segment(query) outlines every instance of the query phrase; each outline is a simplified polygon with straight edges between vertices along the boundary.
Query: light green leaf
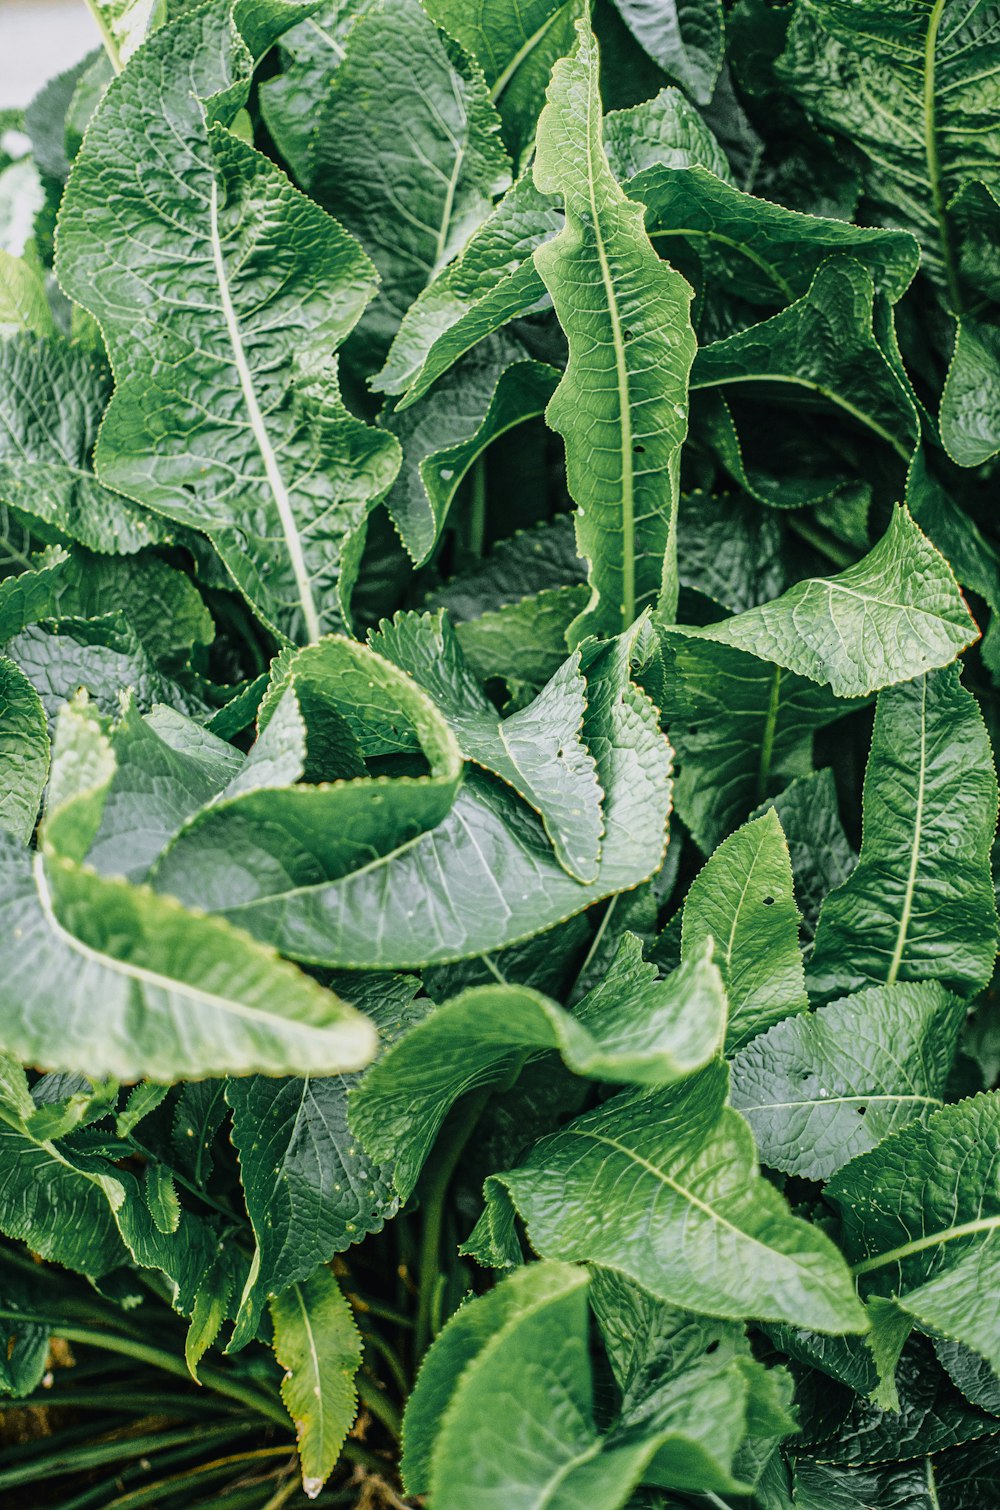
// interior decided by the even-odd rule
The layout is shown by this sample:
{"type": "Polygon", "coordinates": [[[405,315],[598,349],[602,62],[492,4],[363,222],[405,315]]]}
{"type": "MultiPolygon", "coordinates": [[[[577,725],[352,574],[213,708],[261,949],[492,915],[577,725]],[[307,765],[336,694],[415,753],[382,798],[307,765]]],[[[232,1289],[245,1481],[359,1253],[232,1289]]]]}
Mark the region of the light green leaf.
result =
{"type": "Polygon", "coordinates": [[[1000,76],[1000,18],[978,0],[891,0],[876,6],[858,6],[847,0],[802,0],[796,6],[785,50],[777,65],[779,75],[817,125],[846,137],[862,159],[865,194],[877,222],[910,228],[921,242],[925,268],[946,287],[956,314],[961,307],[948,202],[969,178],[994,176],[1000,147],[1000,128],[993,105],[1000,76]]]}
{"type": "Polygon", "coordinates": [[[181,1215],[180,1202],[172,1174],[166,1166],[158,1163],[148,1163],[145,1170],[143,1193],[149,1212],[158,1231],[167,1236],[176,1232],[180,1223],[181,1215]]]}
{"type": "Polygon", "coordinates": [[[567,224],[559,236],[535,250],[535,266],[548,289],[569,342],[569,366],[546,412],[547,423],[565,438],[568,488],[575,501],[578,548],[589,564],[591,603],[571,628],[571,639],[626,628],[643,608],[663,597],[660,613],[669,621],[676,608],[676,518],[680,449],[687,431],[687,381],[695,350],[689,315],[690,291],[684,280],[657,257],[644,231],[642,208],[625,196],[613,177],[602,144],[597,47],[591,32],[581,23],[575,53],[557,63],[539,127],[534,176],[538,190],[563,198],[567,224]]]}
{"type": "Polygon", "coordinates": [[[40,271],[33,262],[23,257],[16,257],[0,249],[0,338],[6,338],[20,331],[28,331],[41,338],[54,334],[54,326],[40,271]]]}
{"type": "Polygon", "coordinates": [[[34,688],[21,671],[9,660],[0,656],[0,829],[26,844],[33,833],[48,772],[49,740],[44,711],[34,688]]]}
{"type": "Polygon", "coordinates": [[[832,769],[825,768],[794,780],[766,806],[773,806],[778,816],[790,850],[797,903],[801,913],[801,932],[804,940],[811,945],[822,903],[828,893],[848,879],[858,859],[848,841],[840,819],[837,791],[832,769]]]}
{"type": "Polygon", "coordinates": [[[739,829],[720,845],[691,885],[683,908],[682,949],[684,956],[692,959],[711,937],[715,942],[715,956],[728,994],[730,1008],[725,1047],[730,1053],[781,1019],[807,1008],[803,965],[798,943],[799,914],[794,899],[790,856],[778,816],[773,809],[739,829]]]}
{"type": "Polygon", "coordinates": [[[330,1270],[320,1266],[307,1281],[293,1285],[271,1302],[275,1356],[286,1371],[281,1386],[282,1397],[296,1428],[304,1491],[308,1498],[316,1498],[336,1463],[357,1409],[356,1377],[362,1358],[362,1342],[350,1308],[330,1270]]]}
{"type": "Polygon", "coordinates": [[[593,1414],[593,1387],[587,1341],[587,1272],[561,1264],[533,1265],[510,1278],[490,1294],[470,1302],[454,1316],[427,1357],[405,1417],[404,1481],[410,1493],[426,1492],[437,1510],[467,1510],[470,1501],[485,1510],[516,1506],[521,1510],[564,1510],[586,1504],[589,1510],[615,1510],[624,1505],[656,1446],[642,1436],[618,1443],[598,1435],[593,1414]]]}
{"type": "MultiPolygon", "coordinates": [[[[180,523],[208,533],[234,578],[264,621],[291,638],[313,639],[346,621],[367,512],[388,488],[399,465],[396,444],[350,415],[339,398],[333,353],[359,318],[375,287],[374,268],[350,235],[290,186],[279,170],[224,128],[247,96],[253,59],[223,0],[217,0],[158,31],[108,90],[75,163],[61,209],[57,264],[61,285],[100,322],[119,383],[100,431],[97,472],[108,484],[180,523]],[[141,185],[134,180],[134,132],[141,131],[149,157],[141,185]],[[167,220],[175,255],[163,257],[158,239],[167,220]],[[186,377],[180,389],[170,375],[181,364],[186,377]]],[[[250,41],[259,53],[298,12],[276,6],[258,32],[244,16],[250,41]]]]}
{"type": "Polygon", "coordinates": [[[792,1215],[776,1189],[758,1173],[752,1136],[742,1116],[726,1106],[727,1069],[719,1063],[670,1090],[624,1093],[535,1144],[522,1166],[491,1177],[486,1182],[487,1212],[466,1246],[477,1255],[506,1210],[520,1213],[532,1248],[542,1257],[594,1263],[619,1271],[662,1300],[717,1317],[786,1320],[830,1333],[865,1331],[867,1323],[841,1256],[820,1229],[792,1215]]]}
{"type": "Polygon", "coordinates": [[[934,983],[873,987],[812,1013],[780,1022],[738,1054],[732,1062],[732,1102],[748,1119],[765,1164],[812,1180],[825,1180],[850,1160],[912,1120],[924,1120],[941,1105],[965,1016],[964,1004],[934,983]]]}
{"type": "Polygon", "coordinates": [[[384,353],[404,313],[431,278],[455,257],[491,210],[493,199],[510,185],[510,164],[500,138],[500,122],[479,66],[437,29],[417,0],[377,0],[349,31],[344,58],[337,68],[318,119],[313,156],[312,193],[363,243],[381,275],[380,294],[362,328],[375,354],[384,353]]]}
{"type": "Polygon", "coordinates": [[[968,1345],[1000,1372],[1000,1328],[988,1302],[1000,1277],[1000,1211],[995,1174],[995,1151],[1000,1119],[1000,1100],[991,1092],[936,1111],[926,1124],[913,1124],[844,1167],[827,1186],[827,1196],[840,1212],[844,1247],[865,1297],[878,1299],[891,1325],[893,1313],[902,1316],[904,1336],[908,1324],[968,1345]]]}
{"type": "Polygon", "coordinates": [[[997,948],[997,922],[989,859],[997,815],[997,784],[988,736],[974,697],[960,685],[958,669],[953,666],[880,694],[864,786],[862,847],[859,864],[845,882],[828,896],[821,910],[810,974],[817,990],[829,996],[871,983],[938,979],[946,989],[968,996],[990,979],[997,948]]]}
{"type": "Polygon", "coordinates": [[[698,112],[678,88],[666,87],[653,97],[627,109],[610,111],[604,119],[604,144],[612,170],[620,181],[631,180],[629,188],[635,187],[635,176],[647,169],[677,169],[701,166],[726,183],[732,182],[730,167],[724,151],[698,112]]]}
{"type": "Polygon", "coordinates": [[[587,883],[596,880],[603,829],[601,809],[603,794],[597,782],[595,762],[582,737],[587,691],[578,651],[568,658],[531,703],[502,721],[465,664],[458,641],[444,613],[436,615],[400,614],[369,636],[371,647],[404,670],[426,691],[453,729],[463,756],[505,781],[539,814],[561,864],[574,878],[587,883]]]}
{"type": "Polygon", "coordinates": [[[87,0],[88,7],[99,27],[106,51],[116,72],[120,71],[150,30],[154,29],[165,18],[165,6],[162,0],[87,0]]]}
{"type": "Polygon", "coordinates": [[[66,710],[59,723],[41,851],[31,857],[7,840],[0,852],[3,870],[2,905],[4,935],[14,941],[0,988],[0,1044],[25,1062],[132,1080],[145,1076],[164,1081],[221,1072],[335,1070],[360,1067],[374,1049],[374,1031],[366,1020],[309,978],[221,920],[191,913],[170,898],[97,874],[81,861],[100,823],[102,803],[115,768],[112,745],[95,716],[80,704],[66,710]]]}
{"type": "Polygon", "coordinates": [[[862,560],[833,577],[805,579],[774,601],[702,629],[685,628],[682,633],[736,647],[819,683],[828,683],[837,697],[859,697],[947,664],[976,637],[977,629],[946,561],[913,521],[905,507],[896,507],[887,533],[862,560]]]}
{"type": "Polygon", "coordinates": [[[966,317],[958,323],[953,354],[941,399],[940,420],[942,442],[950,457],[961,466],[978,466],[1000,452],[1000,327],[966,317]]]}
{"type": "Polygon", "coordinates": [[[365,1075],[350,1099],[350,1121],[361,1142],[378,1161],[394,1163],[394,1183],[402,1201],[408,1198],[450,1106],[468,1091],[514,1079],[529,1058],[556,1049],[572,1073],[612,1083],[667,1084],[700,1069],[719,1051],[725,1022],[725,994],[707,949],[662,981],[642,958],[639,939],[627,933],[606,978],[569,1012],[547,997],[522,985],[475,986],[437,1008],[408,1031],[365,1075]]]}
{"type": "Polygon", "coordinates": [[[116,1118],[115,1127],[116,1137],[127,1138],[142,1119],[162,1104],[169,1091],[169,1087],[156,1082],[145,1080],[134,1086],[130,1093],[124,1109],[116,1118]]]}

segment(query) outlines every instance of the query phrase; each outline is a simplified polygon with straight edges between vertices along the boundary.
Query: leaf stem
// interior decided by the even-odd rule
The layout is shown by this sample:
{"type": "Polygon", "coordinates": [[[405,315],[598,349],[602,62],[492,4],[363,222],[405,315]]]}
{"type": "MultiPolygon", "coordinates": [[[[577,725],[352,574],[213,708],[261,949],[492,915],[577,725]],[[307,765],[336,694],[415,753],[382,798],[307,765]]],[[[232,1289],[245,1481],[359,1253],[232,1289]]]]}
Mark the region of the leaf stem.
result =
{"type": "Polygon", "coordinates": [[[493,1090],[492,1084],[468,1095],[459,1120],[450,1127],[448,1139],[439,1139],[436,1164],[431,1173],[424,1203],[424,1218],[419,1257],[419,1283],[415,1348],[415,1356],[418,1361],[433,1338],[433,1313],[445,1204],[449,1185],[470,1137],[493,1090]]]}

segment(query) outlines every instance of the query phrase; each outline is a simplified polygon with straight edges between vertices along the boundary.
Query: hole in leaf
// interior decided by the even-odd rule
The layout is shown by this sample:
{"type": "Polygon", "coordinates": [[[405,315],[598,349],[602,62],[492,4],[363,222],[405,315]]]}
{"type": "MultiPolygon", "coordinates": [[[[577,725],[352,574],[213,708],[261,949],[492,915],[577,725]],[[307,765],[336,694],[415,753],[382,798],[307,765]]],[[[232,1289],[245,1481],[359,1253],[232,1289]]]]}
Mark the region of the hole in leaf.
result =
{"type": "Polygon", "coordinates": [[[716,1352],[720,1345],[718,1340],[713,1340],[706,1348],[705,1352],[707,1356],[716,1352]]]}
{"type": "Polygon", "coordinates": [[[774,904],[775,899],[771,896],[768,895],[763,898],[763,905],[770,906],[774,904]]]}
{"type": "Polygon", "coordinates": [[[644,445],[640,444],[634,444],[633,450],[635,454],[644,454],[645,450],[644,445]]]}
{"type": "Polygon", "coordinates": [[[867,1109],[867,1105],[861,1105],[857,1107],[857,1113],[859,1116],[863,1116],[867,1109]]]}
{"type": "Polygon", "coordinates": [[[633,338],[633,332],[626,328],[623,332],[623,336],[624,340],[628,341],[633,338]]]}

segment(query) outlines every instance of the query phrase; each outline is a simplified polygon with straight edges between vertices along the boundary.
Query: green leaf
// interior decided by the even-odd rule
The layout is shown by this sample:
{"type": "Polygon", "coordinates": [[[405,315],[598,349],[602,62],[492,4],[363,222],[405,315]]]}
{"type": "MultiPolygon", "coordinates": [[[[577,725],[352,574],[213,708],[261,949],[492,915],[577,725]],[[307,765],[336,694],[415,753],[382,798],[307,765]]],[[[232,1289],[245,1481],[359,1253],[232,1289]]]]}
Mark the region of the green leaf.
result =
{"type": "Polygon", "coordinates": [[[281,1386],[282,1398],[296,1426],[303,1490],[310,1499],[318,1495],[337,1460],[357,1410],[356,1376],[362,1360],[361,1338],[349,1307],[334,1276],[322,1266],[307,1281],[292,1286],[271,1302],[275,1356],[286,1371],[281,1386]]]}
{"type": "Polygon", "coordinates": [[[652,3],[648,0],[612,0],[618,11],[643,50],[671,77],[681,84],[699,104],[706,105],[712,97],[723,60],[725,41],[721,0],[666,0],[662,3],[652,3]]]}
{"type": "Polygon", "coordinates": [[[761,801],[790,777],[806,775],[812,768],[813,734],[843,715],[845,709],[829,689],[734,646],[667,629],[662,635],[666,670],[665,710],[669,732],[679,761],[675,801],[678,813],[703,851],[710,850],[761,801]]]}
{"type": "Polygon", "coordinates": [[[180,1202],[171,1172],[163,1164],[151,1163],[146,1166],[144,1177],[144,1195],[150,1214],[157,1229],[162,1235],[171,1235],[177,1231],[181,1216],[180,1202]]]}
{"type": "Polygon", "coordinates": [[[33,833],[48,772],[49,740],[44,711],[32,684],[10,660],[0,657],[0,829],[26,844],[33,833]]]}
{"type": "Polygon", "coordinates": [[[472,6],[465,0],[427,0],[426,8],[434,21],[476,58],[483,71],[493,103],[497,106],[503,123],[503,137],[516,163],[527,158],[533,143],[536,123],[554,62],[570,50],[575,39],[574,24],[586,9],[579,0],[481,0],[472,6]]]}
{"type": "Polygon", "coordinates": [[[101,484],[92,471],[91,458],[109,388],[107,373],[103,363],[54,335],[44,338],[25,332],[0,343],[0,497],[39,537],[58,541],[75,540],[98,552],[129,553],[170,537],[166,524],[101,484]]]}
{"type": "Polygon", "coordinates": [[[594,1423],[593,1390],[587,1344],[587,1273],[564,1265],[534,1265],[507,1279],[497,1290],[466,1305],[452,1319],[427,1356],[405,1416],[404,1482],[410,1492],[426,1492],[437,1510],[465,1510],[472,1498],[482,1508],[516,1505],[532,1510],[585,1504],[593,1510],[619,1510],[638,1481],[656,1445],[640,1436],[632,1441],[601,1440],[594,1423]]]}
{"type": "Polygon", "coordinates": [[[622,1398],[620,1423],[630,1431],[662,1432],[665,1438],[645,1475],[645,1482],[683,1490],[720,1493],[749,1491],[752,1487],[738,1472],[739,1456],[751,1428],[760,1430],[766,1422],[779,1439],[795,1431],[794,1417],[787,1412],[792,1382],[782,1369],[767,1369],[753,1360],[741,1326],[698,1316],[660,1302],[612,1270],[596,1269],[591,1278],[590,1299],[622,1398]],[[768,1409],[773,1389],[785,1397],[768,1409]]]}
{"type": "Polygon", "coordinates": [[[794,899],[790,856],[778,816],[773,809],[739,829],[720,845],[689,888],[683,914],[682,949],[684,956],[692,959],[710,938],[715,942],[715,956],[728,994],[729,1008],[726,1048],[730,1053],[781,1019],[807,1007],[803,967],[798,941],[799,914],[794,899]]]}
{"type": "Polygon", "coordinates": [[[662,166],[668,169],[703,167],[725,182],[731,182],[731,171],[724,151],[698,112],[678,88],[666,87],[653,97],[627,109],[609,111],[604,120],[604,142],[610,165],[619,181],[632,180],[644,170],[662,166]]]}
{"type": "Polygon", "coordinates": [[[539,689],[555,675],[565,659],[566,634],[571,622],[584,608],[589,599],[589,589],[582,583],[547,589],[455,625],[455,634],[467,664],[482,682],[498,677],[504,678],[512,688],[516,684],[532,691],[539,689]]]}
{"type": "Polygon", "coordinates": [[[559,377],[548,364],[526,360],[523,351],[508,340],[484,343],[458,363],[418,406],[390,414],[385,422],[399,441],[404,455],[400,474],[385,502],[407,551],[416,565],[425,564],[439,540],[453,502],[468,471],[492,441],[532,417],[542,414],[559,377]]]}
{"type": "Polygon", "coordinates": [[[871,273],[851,257],[841,256],[828,259],[817,268],[808,292],[770,319],[699,349],[691,377],[691,391],[719,387],[783,384],[830,405],[887,444],[907,465],[918,437],[917,419],[909,392],[884,354],[873,328],[875,290],[871,273]]]}
{"type": "Polygon", "coordinates": [[[826,1194],[840,1213],[844,1248],[866,1298],[880,1298],[884,1312],[900,1314],[904,1332],[915,1325],[935,1336],[965,1343],[1000,1371],[1000,1330],[988,1300],[1000,1274],[1000,1213],[993,1160],[1000,1108],[996,1093],[977,1096],[936,1112],[925,1124],[912,1124],[845,1166],[828,1185],[826,1194]]]}
{"type": "Polygon", "coordinates": [[[86,0],[100,30],[105,47],[116,72],[125,64],[149,31],[155,28],[163,18],[164,8],[161,0],[86,0]]]}
{"type": "Polygon", "coordinates": [[[845,882],[828,896],[821,910],[811,970],[816,989],[829,996],[872,982],[935,980],[960,995],[972,994],[990,978],[997,949],[997,922],[989,860],[997,812],[997,784],[988,737],[974,697],[960,685],[958,668],[948,668],[880,694],[864,786],[862,851],[859,864],[845,882]]]}
{"type": "MultiPolygon", "coordinates": [[[[651,876],[662,864],[670,799],[670,748],[658,728],[656,709],[632,682],[630,670],[641,626],[601,647],[592,643],[581,648],[581,667],[588,686],[582,741],[594,756],[603,802],[604,831],[597,877],[584,885],[564,871],[539,820],[514,792],[487,775],[468,768],[460,791],[436,826],[421,833],[419,822],[408,821],[420,780],[401,776],[377,784],[351,783],[330,792],[352,802],[358,815],[355,832],[303,830],[311,851],[307,856],[278,823],[250,832],[250,859],[234,853],[231,832],[226,853],[216,850],[208,888],[203,862],[181,869],[182,845],[174,845],[179,864],[159,876],[192,904],[223,913],[294,958],[346,967],[403,969],[467,958],[501,949],[553,926],[614,892],[633,887],[651,876]],[[349,859],[317,877],[313,855],[322,846],[349,859]],[[272,845],[279,873],[255,858],[272,845]],[[386,834],[373,859],[367,834],[386,834]],[[398,806],[392,826],[383,817],[383,803],[398,806]]],[[[279,794],[288,813],[299,796],[305,813],[315,794],[297,787],[279,794]]],[[[276,793],[261,795],[263,812],[276,813],[276,793]]],[[[384,751],[413,750],[397,733],[384,751]]],[[[210,808],[198,823],[209,833],[210,808]]],[[[340,709],[349,710],[353,691],[340,709]]],[[[320,788],[314,800],[328,799],[320,788]]]]}
{"type": "Polygon", "coordinates": [[[410,305],[402,319],[381,372],[371,382],[376,391],[405,394],[396,408],[399,414],[420,399],[437,380],[478,343],[547,302],[546,289],[534,265],[534,250],[555,235],[563,224],[563,215],[537,189],[530,175],[518,180],[469,238],[460,256],[436,276],[410,305]]]}
{"type": "Polygon", "coordinates": [[[20,331],[29,331],[40,338],[54,334],[54,326],[40,271],[30,260],[0,250],[0,338],[6,338],[20,331]]]}
{"type": "Polygon", "coordinates": [[[500,119],[493,107],[481,68],[436,27],[416,0],[376,0],[349,32],[344,58],[335,72],[316,128],[312,190],[320,201],[363,243],[382,277],[379,296],[363,327],[375,352],[384,353],[404,313],[432,276],[453,259],[491,210],[493,198],[510,186],[510,164],[500,138],[500,119]]]}
{"type": "Polygon", "coordinates": [[[732,1064],[732,1104],[744,1113],[754,1133],[763,1162],[774,1168],[815,1180],[825,1180],[855,1156],[876,1146],[882,1139],[913,1120],[923,1120],[940,1106],[965,1016],[964,1004],[934,983],[873,987],[816,1012],[778,1023],[737,1055],[732,1064]]]}
{"type": "Polygon", "coordinates": [[[36,1255],[97,1279],[125,1261],[126,1254],[112,1210],[125,1196],[114,1167],[68,1153],[55,1143],[34,1138],[31,1134],[0,1119],[0,1158],[5,1176],[0,1185],[0,1229],[7,1237],[25,1242],[36,1255]]]}
{"type": "Polygon", "coordinates": [[[112,745],[94,715],[82,704],[65,710],[59,724],[40,852],[31,857],[8,840],[0,852],[4,935],[15,941],[0,990],[0,1044],[25,1062],[135,1080],[145,1075],[163,1081],[224,1071],[348,1069],[364,1063],[374,1047],[371,1025],[333,995],[221,920],[191,913],[170,898],[98,874],[81,861],[99,826],[103,800],[115,769],[112,745]]]}
{"type": "Polygon", "coordinates": [[[828,683],[837,697],[859,697],[947,664],[976,637],[976,627],[946,561],[916,525],[904,506],[895,508],[888,531],[868,555],[836,576],[803,580],[776,600],[705,628],[685,628],[682,633],[736,647],[819,683],[828,683]]]}
{"type": "Polygon", "coordinates": [[[766,806],[774,806],[786,837],[791,857],[796,897],[801,913],[801,935],[811,945],[822,903],[829,892],[846,882],[858,859],[847,839],[840,819],[836,786],[832,770],[825,768],[809,775],[796,778],[766,806]]]}
{"type": "Polygon", "coordinates": [[[581,739],[588,694],[578,651],[566,660],[533,701],[501,722],[465,663],[456,636],[443,612],[436,616],[405,614],[383,623],[370,638],[371,647],[403,669],[426,691],[453,729],[463,756],[505,781],[539,814],[559,860],[569,874],[582,882],[593,882],[597,876],[603,828],[601,809],[603,794],[597,782],[595,760],[581,739]]]}
{"type": "Polygon", "coordinates": [[[950,457],[961,466],[978,466],[1000,452],[1000,327],[966,317],[958,322],[952,359],[941,398],[940,419],[942,442],[950,457]]]}
{"type": "Polygon", "coordinates": [[[612,175],[601,140],[597,47],[590,31],[581,23],[575,53],[557,63],[539,127],[534,173],[537,189],[563,198],[566,229],[535,251],[535,262],[569,342],[569,366],[546,412],[547,423],[565,438],[568,488],[575,501],[578,549],[588,562],[592,602],[571,628],[571,639],[626,628],[644,607],[663,598],[660,611],[669,621],[676,605],[676,519],[680,450],[687,428],[687,382],[695,347],[689,317],[690,291],[683,279],[656,256],[643,229],[641,208],[625,196],[612,175]]]}
{"type": "Polygon", "coordinates": [[[438,1007],[401,1038],[364,1077],[350,1099],[350,1121],[362,1144],[380,1162],[394,1161],[394,1184],[402,1201],[408,1199],[451,1104],[470,1090],[514,1079],[529,1058],[555,1048],[573,1073],[602,1081],[651,1085],[667,1084],[702,1068],[719,1050],[725,1021],[725,994],[707,949],[664,980],[657,980],[654,968],[643,961],[638,938],[627,933],[606,978],[569,1012],[547,997],[522,985],[475,986],[438,1007]]]}
{"type": "Polygon", "coordinates": [[[487,1213],[467,1245],[474,1254],[488,1233],[488,1219],[503,1220],[501,1202],[518,1210],[533,1248],[542,1257],[596,1263],[622,1273],[662,1300],[713,1316],[791,1321],[826,1333],[862,1332],[867,1326],[844,1263],[828,1238],[816,1227],[791,1214],[777,1190],[758,1173],[752,1136],[741,1115],[725,1106],[728,1074],[720,1063],[672,1089],[620,1095],[536,1144],[522,1165],[486,1180],[487,1213]]]}
{"type": "MultiPolygon", "coordinates": [[[[874,281],[875,288],[893,302],[900,298],[916,274],[920,249],[906,233],[850,225],[844,221],[803,214],[740,191],[704,166],[650,166],[629,182],[629,193],[646,205],[646,224],[651,240],[661,254],[669,255],[678,239],[697,255],[704,275],[712,284],[752,304],[783,305],[809,296],[810,286],[824,260],[837,252],[858,258],[874,281]]],[[[814,306],[822,299],[826,277],[812,296],[814,306]]],[[[834,305],[831,291],[825,293],[826,309],[834,305]]],[[[798,319],[803,325],[808,317],[804,309],[798,319]]],[[[784,335],[790,322],[779,327],[784,335]]]]}
{"type": "Polygon", "coordinates": [[[124,1109],[116,1118],[115,1127],[116,1136],[120,1138],[128,1137],[140,1121],[162,1104],[169,1091],[169,1087],[149,1080],[144,1080],[134,1087],[130,1093],[124,1109]]]}
{"type": "MultiPolygon", "coordinates": [[[[104,420],[95,461],[102,480],[177,522],[208,533],[237,583],[266,623],[292,638],[312,639],[346,621],[366,514],[391,483],[399,464],[395,442],[350,416],[339,397],[333,353],[356,322],[374,290],[374,269],[351,236],[295,190],[278,170],[224,128],[247,97],[253,58],[220,0],[156,32],[110,88],[89,129],[62,202],[57,272],[65,291],[98,318],[119,383],[104,420]],[[141,187],[135,184],[132,139],[141,130],[150,156],[141,187]],[[178,251],[165,259],[156,240],[166,219],[178,251]],[[204,293],[198,300],[181,300],[177,290],[197,285],[204,293]],[[186,373],[182,392],[167,375],[181,362],[186,373]]],[[[277,9],[248,41],[261,52],[296,13],[277,9]]]]}
{"type": "Polygon", "coordinates": [[[271,136],[300,186],[307,191],[312,175],[317,102],[329,88],[332,77],[344,56],[346,40],[355,22],[372,4],[374,0],[325,0],[318,8],[282,35],[277,49],[282,61],[281,73],[260,83],[259,90],[261,112],[271,136]]]}
{"type": "Polygon", "coordinates": [[[968,179],[995,175],[1000,133],[991,103],[1000,73],[1000,19],[976,0],[893,1],[876,7],[851,5],[850,0],[802,0],[796,7],[784,54],[777,64],[779,75],[817,125],[845,136],[862,159],[865,193],[875,220],[913,230],[921,242],[925,268],[946,287],[956,314],[961,307],[948,202],[968,179]]]}

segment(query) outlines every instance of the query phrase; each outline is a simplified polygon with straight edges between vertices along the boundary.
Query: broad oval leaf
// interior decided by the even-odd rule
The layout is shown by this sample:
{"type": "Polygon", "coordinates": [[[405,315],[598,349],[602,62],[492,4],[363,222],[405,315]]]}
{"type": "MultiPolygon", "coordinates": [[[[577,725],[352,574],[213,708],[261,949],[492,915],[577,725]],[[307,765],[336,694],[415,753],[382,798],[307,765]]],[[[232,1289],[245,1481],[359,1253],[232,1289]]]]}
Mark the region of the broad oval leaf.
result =
{"type": "MultiPolygon", "coordinates": [[[[58,269],[63,288],[99,320],[119,383],[102,426],[96,461],[98,473],[108,484],[177,521],[208,533],[236,581],[265,622],[291,638],[311,640],[345,623],[365,518],[392,481],[399,464],[396,442],[353,418],[339,399],[333,353],[355,324],[375,290],[375,270],[352,236],[294,189],[281,172],[224,127],[246,98],[254,59],[224,0],[216,0],[161,29],[110,86],[75,164],[61,209],[58,269]],[[140,129],[150,151],[141,183],[135,178],[132,138],[140,129]],[[186,374],[183,390],[168,375],[180,365],[186,374]]],[[[274,8],[258,33],[247,10],[236,13],[259,52],[299,14],[291,4],[274,8]]]]}
{"type": "Polygon", "coordinates": [[[732,1062],[732,1102],[750,1122],[763,1161],[769,1166],[814,1180],[825,1180],[855,1156],[876,1146],[882,1139],[913,1120],[924,1120],[941,1105],[965,1016],[964,1004],[935,983],[872,987],[815,1012],[780,1022],[741,1051],[732,1062]]]}
{"type": "Polygon", "coordinates": [[[792,1215],[778,1191],[758,1173],[752,1135],[743,1118],[725,1105],[728,1074],[720,1063],[672,1090],[623,1094],[537,1143],[522,1166],[487,1179],[487,1211],[466,1247],[493,1263],[505,1257],[494,1236],[506,1228],[505,1202],[521,1215],[531,1245],[541,1257],[595,1263],[620,1271],[661,1299],[713,1316],[787,1321],[832,1333],[865,1331],[867,1322],[840,1254],[821,1230],[792,1215]],[[606,1220],[612,1204],[617,1219],[606,1220]]]}

